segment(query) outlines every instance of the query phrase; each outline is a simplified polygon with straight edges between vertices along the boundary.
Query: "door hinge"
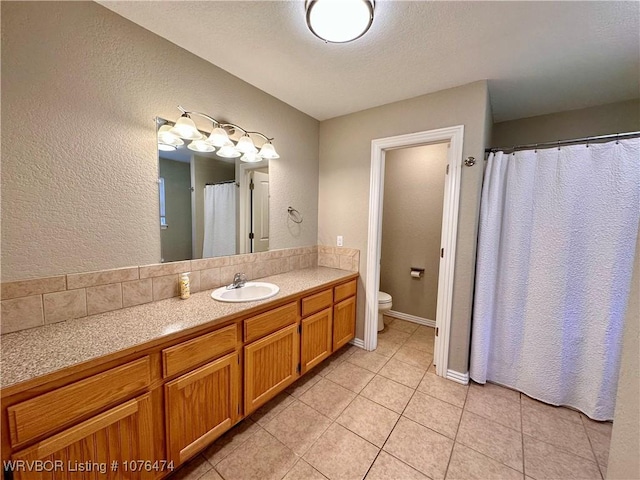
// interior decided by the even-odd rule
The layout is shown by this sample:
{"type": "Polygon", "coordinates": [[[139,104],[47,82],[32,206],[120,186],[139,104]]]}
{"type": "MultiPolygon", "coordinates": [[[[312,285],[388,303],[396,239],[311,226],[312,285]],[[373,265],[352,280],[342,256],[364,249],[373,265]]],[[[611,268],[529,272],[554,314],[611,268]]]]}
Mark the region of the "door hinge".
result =
{"type": "Polygon", "coordinates": [[[446,168],[446,172],[447,176],[449,174],[450,166],[451,165],[447,164],[446,168]]]}
{"type": "Polygon", "coordinates": [[[240,414],[240,410],[241,410],[240,404],[238,404],[237,409],[237,413],[240,414]]]}
{"type": "Polygon", "coordinates": [[[301,371],[301,366],[300,362],[297,366],[297,373],[300,373],[301,371]]]}
{"type": "Polygon", "coordinates": [[[4,476],[3,474],[4,480],[13,480],[14,478],[14,474],[13,469],[12,469],[9,467],[5,467],[4,470],[4,476]]]}
{"type": "Polygon", "coordinates": [[[250,180],[249,188],[250,190],[254,190],[255,185],[254,184],[253,179],[250,180]]]}
{"type": "Polygon", "coordinates": [[[301,333],[301,326],[299,323],[298,328],[298,333],[301,333]]]}
{"type": "Polygon", "coordinates": [[[250,233],[249,234],[249,239],[253,240],[254,238],[254,233],[252,232],[250,233]]]}
{"type": "Polygon", "coordinates": [[[441,250],[440,255],[442,259],[444,256],[444,248],[441,248],[441,250]]]}
{"type": "Polygon", "coordinates": [[[435,330],[435,336],[438,336],[439,332],[439,327],[436,327],[435,330]]]}

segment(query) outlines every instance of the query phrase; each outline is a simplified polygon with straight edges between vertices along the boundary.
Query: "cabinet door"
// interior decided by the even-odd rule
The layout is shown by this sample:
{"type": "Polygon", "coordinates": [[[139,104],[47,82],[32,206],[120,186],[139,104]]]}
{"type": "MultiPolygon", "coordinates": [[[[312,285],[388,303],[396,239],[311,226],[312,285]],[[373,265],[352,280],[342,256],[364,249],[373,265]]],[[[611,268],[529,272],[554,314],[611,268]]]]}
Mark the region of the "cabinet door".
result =
{"type": "Polygon", "coordinates": [[[176,465],[188,459],[231,427],[237,419],[239,406],[238,399],[238,353],[234,352],[167,383],[165,387],[165,400],[168,456],[176,465]]]}
{"type": "Polygon", "coordinates": [[[299,344],[298,323],[281,329],[270,335],[245,346],[245,355],[244,359],[245,369],[245,416],[272,398],[298,378],[299,352],[300,342],[299,344]]]}
{"type": "Polygon", "coordinates": [[[302,320],[301,335],[301,367],[302,373],[304,373],[318,364],[332,353],[332,307],[322,311],[302,320]]]}
{"type": "Polygon", "coordinates": [[[356,303],[356,297],[351,297],[333,306],[334,307],[333,322],[333,351],[335,351],[355,337],[356,303]]]}
{"type": "Polygon", "coordinates": [[[153,426],[150,393],[135,399],[131,400],[49,438],[13,455],[13,460],[52,462],[43,465],[47,471],[15,471],[14,476],[15,480],[74,479],[122,478],[147,480],[154,478],[159,473],[152,471],[132,471],[130,464],[124,462],[144,460],[153,463],[153,426]],[[80,467],[94,464],[93,471],[83,472],[80,467]],[[106,473],[101,470],[102,466],[106,466],[106,473]]]}

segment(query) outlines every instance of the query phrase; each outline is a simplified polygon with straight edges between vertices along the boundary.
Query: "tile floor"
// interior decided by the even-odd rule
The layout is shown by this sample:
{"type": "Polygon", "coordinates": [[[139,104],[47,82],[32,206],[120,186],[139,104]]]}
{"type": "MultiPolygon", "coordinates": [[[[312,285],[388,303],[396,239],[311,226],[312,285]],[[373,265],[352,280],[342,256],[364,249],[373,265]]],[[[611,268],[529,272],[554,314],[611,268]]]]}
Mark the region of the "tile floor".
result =
{"type": "Polygon", "coordinates": [[[465,386],[436,376],[432,363],[434,332],[432,328],[386,317],[387,328],[379,336],[379,346],[375,352],[367,352],[352,346],[343,349],[239,424],[173,475],[171,479],[210,480],[283,479],[287,480],[358,479],[378,480],[445,479],[605,479],[611,423],[595,422],[573,410],[543,404],[517,392],[490,384],[465,386]]]}

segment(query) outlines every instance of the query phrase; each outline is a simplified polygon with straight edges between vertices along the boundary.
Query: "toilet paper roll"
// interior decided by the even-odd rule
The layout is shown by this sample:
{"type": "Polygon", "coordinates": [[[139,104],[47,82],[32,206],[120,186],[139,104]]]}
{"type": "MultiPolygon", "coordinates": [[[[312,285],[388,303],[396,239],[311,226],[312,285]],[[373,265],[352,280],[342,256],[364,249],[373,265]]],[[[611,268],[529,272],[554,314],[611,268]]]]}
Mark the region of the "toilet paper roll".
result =
{"type": "Polygon", "coordinates": [[[411,271],[411,277],[416,278],[421,278],[421,272],[417,271],[411,271]]]}

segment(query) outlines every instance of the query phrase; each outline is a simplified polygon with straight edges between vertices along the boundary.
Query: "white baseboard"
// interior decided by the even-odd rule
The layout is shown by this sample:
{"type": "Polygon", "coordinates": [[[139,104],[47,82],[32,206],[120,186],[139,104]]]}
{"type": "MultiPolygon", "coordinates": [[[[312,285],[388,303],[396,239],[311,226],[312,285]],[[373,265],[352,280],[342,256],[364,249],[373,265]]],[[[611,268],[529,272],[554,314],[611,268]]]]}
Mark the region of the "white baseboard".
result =
{"type": "Polygon", "coordinates": [[[358,338],[355,338],[349,342],[351,344],[357,347],[364,349],[364,342],[363,340],[358,338]]]}
{"type": "Polygon", "coordinates": [[[465,374],[455,371],[451,370],[447,370],[447,373],[446,378],[461,384],[466,385],[469,383],[469,372],[463,373],[465,374]]]}
{"type": "Polygon", "coordinates": [[[385,312],[386,315],[403,320],[435,328],[436,324],[435,320],[433,320],[404,313],[391,310],[385,312]]]}

